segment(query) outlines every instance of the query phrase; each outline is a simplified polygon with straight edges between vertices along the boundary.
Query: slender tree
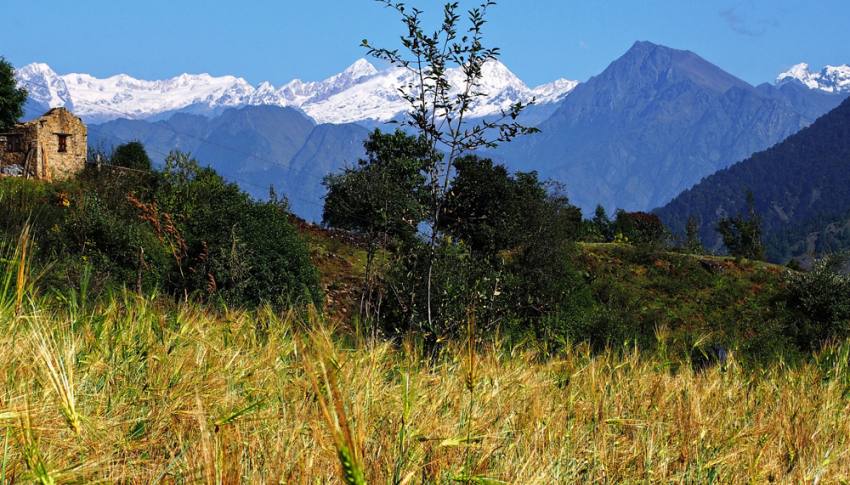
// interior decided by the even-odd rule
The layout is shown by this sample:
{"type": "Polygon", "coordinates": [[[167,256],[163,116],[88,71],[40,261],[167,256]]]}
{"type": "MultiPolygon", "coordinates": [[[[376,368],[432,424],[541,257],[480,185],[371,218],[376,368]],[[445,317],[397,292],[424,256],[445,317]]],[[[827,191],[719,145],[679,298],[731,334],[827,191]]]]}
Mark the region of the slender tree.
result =
{"type": "Polygon", "coordinates": [[[699,224],[697,220],[694,216],[689,216],[686,226],[686,231],[684,244],[684,248],[688,253],[695,254],[700,254],[704,252],[704,248],[701,241],[699,233],[699,224]]]}
{"type": "Polygon", "coordinates": [[[426,33],[422,23],[423,11],[392,0],[378,0],[400,15],[405,31],[401,38],[403,50],[374,47],[367,39],[362,44],[370,55],[408,71],[407,82],[398,91],[409,107],[407,115],[401,123],[419,133],[430,148],[430,156],[425,167],[428,191],[427,202],[430,228],[428,273],[426,281],[427,291],[427,314],[429,326],[433,323],[431,290],[434,265],[434,251],[441,234],[440,228],[452,175],[452,168],[457,158],[482,148],[493,147],[521,135],[536,132],[534,128],[525,127],[517,121],[519,114],[529,105],[518,101],[492,120],[471,120],[471,112],[477,101],[488,94],[481,90],[484,63],[496,60],[500,53],[498,48],[484,47],[483,32],[487,10],[496,3],[488,0],[467,12],[468,25],[463,33],[458,1],[444,4],[442,24],[432,33],[426,33]],[[452,83],[450,77],[453,67],[461,73],[459,82],[452,83]]]}
{"type": "Polygon", "coordinates": [[[604,207],[600,203],[596,208],[592,222],[594,230],[599,234],[603,242],[610,242],[613,238],[613,233],[612,222],[608,216],[604,207]]]}
{"type": "Polygon", "coordinates": [[[23,114],[23,107],[27,98],[27,91],[17,86],[14,76],[14,71],[13,66],[2,57],[0,57],[0,130],[6,130],[12,127],[23,114]]]}
{"type": "Polygon", "coordinates": [[[758,260],[764,259],[764,248],[761,238],[761,222],[755,208],[753,192],[748,191],[746,196],[747,204],[747,216],[740,215],[721,219],[715,228],[721,235],[725,245],[732,256],[758,260]]]}

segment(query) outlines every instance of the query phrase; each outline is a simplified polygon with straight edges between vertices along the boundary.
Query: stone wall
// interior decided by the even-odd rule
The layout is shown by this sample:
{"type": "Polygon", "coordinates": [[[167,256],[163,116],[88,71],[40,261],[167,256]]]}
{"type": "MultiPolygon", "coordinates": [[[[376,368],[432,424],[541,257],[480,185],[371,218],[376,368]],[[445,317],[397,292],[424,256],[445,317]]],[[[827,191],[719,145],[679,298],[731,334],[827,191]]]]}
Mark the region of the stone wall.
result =
{"type": "Polygon", "coordinates": [[[38,179],[51,180],[63,180],[73,177],[83,170],[87,156],[87,128],[81,120],[64,108],[54,108],[38,119],[18,125],[6,136],[8,145],[9,134],[17,134],[23,137],[23,150],[19,152],[10,152],[0,147],[0,165],[21,165],[26,169],[27,175],[38,179]],[[63,137],[65,141],[64,151],[60,151],[63,137]]]}
{"type": "Polygon", "coordinates": [[[36,177],[56,180],[63,180],[74,176],[83,170],[87,155],[87,129],[84,123],[63,107],[51,110],[39,119],[32,121],[37,125],[38,139],[38,150],[37,165],[39,173],[36,177]],[[60,137],[65,137],[65,152],[60,152],[60,137]]]}

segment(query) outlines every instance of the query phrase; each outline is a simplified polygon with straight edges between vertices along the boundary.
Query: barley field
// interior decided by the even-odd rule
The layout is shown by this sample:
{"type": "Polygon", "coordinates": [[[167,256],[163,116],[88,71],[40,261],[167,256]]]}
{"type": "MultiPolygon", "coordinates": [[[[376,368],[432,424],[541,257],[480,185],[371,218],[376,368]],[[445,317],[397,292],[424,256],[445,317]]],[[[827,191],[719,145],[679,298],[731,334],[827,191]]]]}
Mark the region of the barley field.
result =
{"type": "Polygon", "coordinates": [[[580,344],[554,356],[543,356],[531,344],[508,348],[495,336],[478,336],[473,344],[459,342],[432,356],[410,342],[394,344],[358,338],[311,312],[276,314],[270,311],[211,311],[123,291],[89,304],[82,292],[37,297],[26,290],[26,282],[9,274],[1,284],[0,431],[3,440],[0,479],[3,483],[482,483],[539,484],[589,482],[763,483],[842,483],[850,474],[850,376],[848,343],[827,348],[808,363],[792,367],[779,363],[757,371],[742,369],[732,355],[725,365],[695,372],[685,363],[624,348],[595,353],[580,344]]]}

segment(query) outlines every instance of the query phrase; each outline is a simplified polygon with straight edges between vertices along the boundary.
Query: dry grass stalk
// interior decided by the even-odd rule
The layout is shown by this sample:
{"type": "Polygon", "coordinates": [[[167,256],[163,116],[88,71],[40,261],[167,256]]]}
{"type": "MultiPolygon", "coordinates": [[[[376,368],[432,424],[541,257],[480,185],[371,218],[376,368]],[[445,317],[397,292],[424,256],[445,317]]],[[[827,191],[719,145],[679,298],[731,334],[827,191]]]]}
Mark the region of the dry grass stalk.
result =
{"type": "Polygon", "coordinates": [[[71,326],[63,313],[52,313],[37,301],[38,317],[0,312],[0,332],[1,425],[13,436],[5,462],[6,476],[48,481],[131,483],[206,481],[220,483],[338,483],[340,465],[351,483],[447,483],[459,477],[476,484],[486,479],[527,484],[594,482],[737,483],[839,483],[850,475],[850,367],[846,364],[850,343],[836,343],[806,363],[747,371],[731,357],[725,366],[696,373],[683,366],[674,371],[667,356],[647,355],[633,349],[593,353],[585,346],[571,346],[559,358],[543,358],[535,348],[470,347],[468,342],[452,344],[432,361],[414,344],[364,343],[317,328],[312,339],[296,348],[296,313],[228,311],[222,316],[191,305],[175,306],[127,292],[93,306],[71,326]],[[474,383],[474,416],[469,411],[469,381],[474,383]],[[17,419],[26,401],[27,419],[17,419]]]}

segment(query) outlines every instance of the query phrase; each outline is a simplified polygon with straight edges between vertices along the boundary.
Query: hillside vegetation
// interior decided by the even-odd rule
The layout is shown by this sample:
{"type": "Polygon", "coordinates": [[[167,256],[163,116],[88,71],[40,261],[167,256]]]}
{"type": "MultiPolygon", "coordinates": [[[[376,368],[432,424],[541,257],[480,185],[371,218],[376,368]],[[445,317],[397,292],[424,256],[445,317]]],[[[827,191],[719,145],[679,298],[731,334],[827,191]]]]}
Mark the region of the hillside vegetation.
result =
{"type": "Polygon", "coordinates": [[[637,341],[644,349],[662,345],[680,355],[690,353],[696,356],[700,351],[716,345],[737,347],[743,355],[757,359],[766,359],[792,351],[793,347],[783,329],[784,323],[793,318],[783,303],[785,284],[783,277],[787,269],[770,264],[730,258],[659,251],[646,251],[627,244],[580,244],[576,263],[588,280],[600,313],[588,331],[598,344],[637,341]]]}
{"type": "MultiPolygon", "coordinates": [[[[136,286],[137,262],[121,260],[122,248],[163,248],[146,213],[135,206],[86,203],[107,199],[111,191],[140,181],[125,176],[63,184],[5,180],[1,196],[8,207],[39,208],[27,222],[26,210],[7,212],[0,254],[0,346],[4,392],[0,407],[5,444],[0,470],[3,480],[48,483],[133,482],[274,483],[530,483],[667,481],[737,483],[753,481],[834,481],[850,473],[846,444],[850,432],[845,417],[850,410],[850,344],[834,341],[805,354],[789,330],[799,316],[788,309],[786,269],[766,263],[672,252],[657,245],[630,243],[579,243],[563,254],[583,304],[575,311],[483,328],[471,313],[456,336],[433,344],[414,330],[387,338],[356,314],[367,257],[367,241],[349,232],[316,227],[285,216],[284,202],[254,203],[190,162],[187,180],[153,182],[151,205],[176,189],[194,196],[172,206],[176,233],[211,239],[210,254],[231,262],[234,237],[253,265],[266,264],[263,239],[248,231],[251,211],[265,210],[289,239],[277,251],[309,257],[317,272],[303,266],[289,266],[314,286],[316,308],[305,300],[253,299],[254,280],[210,290],[168,285],[190,281],[149,274],[136,286]],[[222,200],[199,195],[225,194],[246,211],[239,216],[215,212],[222,200]],[[206,217],[234,216],[223,240],[216,239],[222,225],[200,224],[206,217]]],[[[181,266],[167,250],[160,271],[175,278],[181,266]]],[[[224,282],[234,267],[210,265],[215,280],[224,282]]],[[[389,260],[392,250],[379,247],[376,261],[389,260]]],[[[642,241],[639,231],[618,239],[642,241]]],[[[467,161],[488,173],[488,162],[467,161]]],[[[151,177],[174,177],[174,168],[151,177]]],[[[513,224],[509,213],[498,223],[513,224]]],[[[489,226],[458,226],[481,231],[489,226]]],[[[517,181],[505,175],[508,189],[517,181]]]]}

